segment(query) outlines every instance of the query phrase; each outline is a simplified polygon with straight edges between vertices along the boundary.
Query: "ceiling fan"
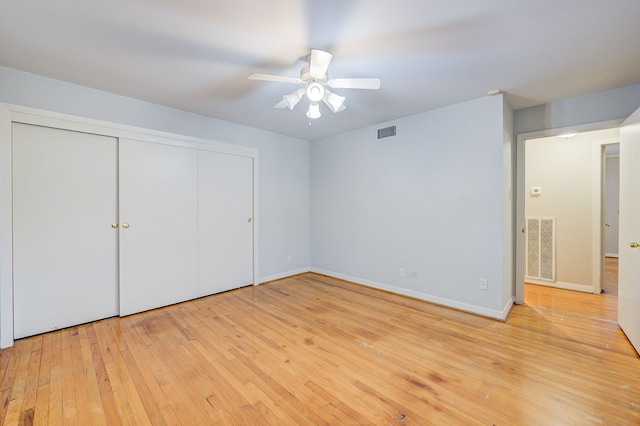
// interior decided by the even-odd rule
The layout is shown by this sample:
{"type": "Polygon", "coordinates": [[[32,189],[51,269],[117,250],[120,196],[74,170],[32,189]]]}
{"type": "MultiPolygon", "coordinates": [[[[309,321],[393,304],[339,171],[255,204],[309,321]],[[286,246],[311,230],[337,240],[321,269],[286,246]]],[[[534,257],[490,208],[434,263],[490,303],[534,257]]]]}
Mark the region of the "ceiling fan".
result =
{"type": "Polygon", "coordinates": [[[291,83],[305,86],[283,97],[282,101],[273,106],[278,109],[287,107],[292,110],[305,95],[309,101],[309,108],[307,114],[308,118],[317,118],[321,116],[319,105],[320,101],[324,102],[334,114],[346,108],[344,104],[346,98],[330,91],[327,87],[337,89],[379,89],[381,81],[377,78],[329,78],[327,71],[333,55],[323,50],[313,49],[307,58],[309,63],[301,69],[300,78],[256,73],[249,74],[249,79],[256,80],[291,83]]]}

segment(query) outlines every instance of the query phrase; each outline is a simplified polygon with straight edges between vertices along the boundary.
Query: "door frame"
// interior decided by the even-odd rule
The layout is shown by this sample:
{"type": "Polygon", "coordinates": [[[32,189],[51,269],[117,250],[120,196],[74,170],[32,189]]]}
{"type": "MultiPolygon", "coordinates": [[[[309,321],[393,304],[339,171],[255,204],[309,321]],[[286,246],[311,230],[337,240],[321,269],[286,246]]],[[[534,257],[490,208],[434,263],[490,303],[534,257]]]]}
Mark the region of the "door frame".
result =
{"type": "MultiPolygon", "coordinates": [[[[524,304],[525,249],[525,237],[524,233],[525,225],[525,142],[528,140],[556,136],[569,133],[581,133],[618,127],[625,119],[619,119],[615,120],[611,120],[564,127],[517,134],[516,137],[516,184],[515,229],[515,300],[516,304],[524,304]]],[[[599,262],[593,262],[599,264],[594,266],[594,272],[597,267],[598,275],[601,268],[599,262]]]]}
{"type": "Polygon", "coordinates": [[[593,166],[594,170],[593,181],[593,187],[599,190],[594,190],[593,209],[593,259],[597,259],[593,264],[593,270],[594,284],[593,293],[598,294],[602,293],[604,286],[604,260],[605,254],[604,239],[605,223],[606,219],[605,214],[605,200],[606,146],[620,143],[620,137],[611,139],[595,140],[593,144],[593,166]]]}
{"type": "Polygon", "coordinates": [[[12,190],[12,146],[11,127],[13,122],[38,125],[120,138],[126,138],[177,146],[191,147],[253,158],[253,285],[259,285],[258,239],[259,229],[259,195],[258,175],[259,171],[258,150],[254,148],[138,127],[115,123],[0,102],[0,349],[12,346],[14,342],[13,283],[12,225],[13,221],[12,190]]]}

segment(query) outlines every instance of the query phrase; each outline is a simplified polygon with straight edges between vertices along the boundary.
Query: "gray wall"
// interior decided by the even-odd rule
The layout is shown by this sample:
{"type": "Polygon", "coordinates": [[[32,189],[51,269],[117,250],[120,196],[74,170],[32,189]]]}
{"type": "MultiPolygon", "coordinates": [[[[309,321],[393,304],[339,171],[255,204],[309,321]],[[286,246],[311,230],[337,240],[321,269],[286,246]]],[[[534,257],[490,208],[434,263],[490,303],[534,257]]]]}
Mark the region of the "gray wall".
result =
{"type": "Polygon", "coordinates": [[[398,136],[388,140],[376,141],[376,129],[385,125],[366,128],[311,143],[251,128],[6,68],[0,67],[0,101],[58,112],[251,147],[259,149],[260,233],[260,277],[273,278],[312,268],[460,307],[485,309],[490,316],[504,309],[513,293],[510,250],[505,225],[511,222],[508,195],[512,183],[504,177],[511,175],[511,135],[528,132],[624,118],[640,106],[640,84],[553,102],[511,113],[502,96],[483,98],[397,120],[398,136]],[[479,278],[488,279],[490,291],[478,292],[479,278]],[[398,277],[399,267],[405,268],[405,278],[398,277]],[[293,262],[286,262],[291,253],[293,262]]]}
{"type": "Polygon", "coordinates": [[[623,87],[560,100],[534,107],[516,110],[514,114],[514,135],[524,133],[601,122],[626,118],[632,114],[640,105],[640,84],[623,87]]]}
{"type": "Polygon", "coordinates": [[[259,273],[261,278],[274,278],[293,272],[310,268],[309,222],[310,152],[309,142],[292,138],[145,102],[7,68],[0,66],[0,102],[13,104],[106,121],[255,148],[259,150],[259,273]],[[287,262],[288,254],[292,255],[292,262],[287,262]]]}
{"type": "Polygon", "coordinates": [[[504,268],[504,260],[511,248],[511,235],[505,236],[506,215],[511,212],[511,201],[504,198],[511,183],[511,166],[510,135],[505,136],[505,107],[502,96],[486,97],[312,142],[311,149],[311,221],[312,263],[314,270],[415,296],[496,316],[504,310],[503,287],[508,286],[507,293],[513,294],[511,267],[504,268]],[[397,137],[377,140],[376,129],[389,124],[397,124],[397,137]],[[479,279],[488,279],[489,291],[479,291],[479,279]],[[399,268],[405,268],[405,278],[399,277],[399,268]]]}

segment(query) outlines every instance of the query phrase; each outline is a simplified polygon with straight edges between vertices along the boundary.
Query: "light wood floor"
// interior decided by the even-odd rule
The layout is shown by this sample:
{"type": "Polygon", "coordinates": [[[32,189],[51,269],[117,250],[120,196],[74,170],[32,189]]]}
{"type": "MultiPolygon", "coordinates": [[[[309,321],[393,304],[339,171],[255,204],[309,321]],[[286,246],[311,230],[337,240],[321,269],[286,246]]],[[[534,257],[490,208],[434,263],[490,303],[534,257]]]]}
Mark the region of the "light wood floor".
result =
{"type": "Polygon", "coordinates": [[[603,287],[604,293],[615,296],[619,295],[618,294],[618,258],[610,257],[605,257],[604,274],[604,285],[603,287]]]}
{"type": "Polygon", "coordinates": [[[616,324],[616,298],[527,285],[525,305],[515,306],[507,322],[493,320],[313,274],[306,274],[256,287],[249,287],[125,318],[113,318],[17,341],[14,347],[0,351],[0,420],[7,424],[199,424],[248,424],[507,425],[640,425],[640,359],[616,324]]]}

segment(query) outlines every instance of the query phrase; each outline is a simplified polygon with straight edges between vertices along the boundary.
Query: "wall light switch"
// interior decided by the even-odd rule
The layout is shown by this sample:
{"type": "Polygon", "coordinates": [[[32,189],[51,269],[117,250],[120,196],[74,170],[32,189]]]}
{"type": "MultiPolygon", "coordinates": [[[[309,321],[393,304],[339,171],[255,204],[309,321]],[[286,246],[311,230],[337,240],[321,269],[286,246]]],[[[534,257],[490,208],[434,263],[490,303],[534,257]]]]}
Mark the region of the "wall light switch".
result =
{"type": "Polygon", "coordinates": [[[542,188],[540,187],[531,187],[531,195],[541,195],[542,191],[542,188]]]}

